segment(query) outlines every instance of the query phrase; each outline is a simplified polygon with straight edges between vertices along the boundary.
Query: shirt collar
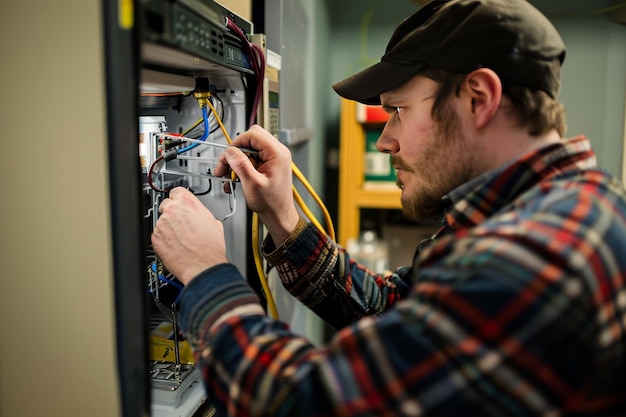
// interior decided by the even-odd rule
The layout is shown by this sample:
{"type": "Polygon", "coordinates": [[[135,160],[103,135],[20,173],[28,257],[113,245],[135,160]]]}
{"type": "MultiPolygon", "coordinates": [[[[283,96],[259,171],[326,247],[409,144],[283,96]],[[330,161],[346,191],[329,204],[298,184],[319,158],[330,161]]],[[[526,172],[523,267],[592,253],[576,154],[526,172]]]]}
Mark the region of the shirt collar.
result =
{"type": "Polygon", "coordinates": [[[509,162],[501,166],[486,172],[470,180],[456,188],[442,198],[442,199],[446,201],[448,207],[454,205],[466,197],[469,192],[499,175],[503,171],[515,161],[509,161],[509,162]]]}
{"type": "Polygon", "coordinates": [[[493,213],[512,201],[525,191],[544,179],[561,173],[596,167],[596,159],[589,142],[584,135],[569,139],[534,150],[518,158],[479,176],[458,187],[444,197],[453,204],[446,216],[447,223],[454,228],[465,226],[469,227],[478,224],[493,213]]]}

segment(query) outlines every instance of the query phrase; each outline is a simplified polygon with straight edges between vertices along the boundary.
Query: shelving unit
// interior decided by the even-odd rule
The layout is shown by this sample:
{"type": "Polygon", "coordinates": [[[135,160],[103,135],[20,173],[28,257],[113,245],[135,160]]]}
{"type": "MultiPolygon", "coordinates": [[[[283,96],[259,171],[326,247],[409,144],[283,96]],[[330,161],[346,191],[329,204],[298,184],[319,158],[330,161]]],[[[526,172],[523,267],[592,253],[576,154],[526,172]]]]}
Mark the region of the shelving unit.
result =
{"type": "Polygon", "coordinates": [[[340,128],[340,151],[338,242],[345,246],[349,238],[358,238],[360,225],[360,210],[365,208],[392,209],[401,209],[400,198],[401,192],[396,186],[394,182],[384,182],[380,183],[365,181],[365,134],[368,129],[382,129],[382,123],[374,124],[360,123],[357,118],[357,103],[353,101],[342,99],[341,105],[340,128]]]}

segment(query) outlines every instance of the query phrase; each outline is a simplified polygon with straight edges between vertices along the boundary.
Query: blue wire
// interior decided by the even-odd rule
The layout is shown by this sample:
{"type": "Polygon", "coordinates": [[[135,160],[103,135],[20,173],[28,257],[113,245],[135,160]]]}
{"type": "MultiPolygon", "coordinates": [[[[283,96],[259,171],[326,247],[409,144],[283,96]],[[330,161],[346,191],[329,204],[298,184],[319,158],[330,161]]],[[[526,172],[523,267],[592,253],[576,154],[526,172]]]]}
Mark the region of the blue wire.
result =
{"type": "Polygon", "coordinates": [[[164,276],[160,274],[157,273],[156,261],[151,264],[151,268],[157,275],[159,279],[167,284],[172,285],[179,289],[179,292],[175,300],[174,299],[174,304],[178,304],[178,302],[182,293],[183,287],[183,285],[177,282],[168,279],[164,276]]]}
{"type": "MultiPolygon", "coordinates": [[[[209,132],[210,130],[209,125],[209,121],[208,112],[206,106],[205,106],[203,107],[202,108],[202,112],[204,124],[204,131],[203,136],[198,140],[205,141],[209,136],[209,132]]],[[[195,143],[192,144],[177,151],[177,155],[188,151],[200,145],[201,144],[195,143]]]]}

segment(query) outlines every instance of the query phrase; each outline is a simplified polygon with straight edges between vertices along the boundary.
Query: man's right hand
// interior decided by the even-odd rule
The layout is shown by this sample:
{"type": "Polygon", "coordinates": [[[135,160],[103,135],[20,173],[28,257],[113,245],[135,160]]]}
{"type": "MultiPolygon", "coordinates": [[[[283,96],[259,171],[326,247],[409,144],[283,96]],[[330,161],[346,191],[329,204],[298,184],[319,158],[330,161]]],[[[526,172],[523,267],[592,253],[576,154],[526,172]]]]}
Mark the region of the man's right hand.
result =
{"type": "Polygon", "coordinates": [[[259,215],[260,219],[266,227],[277,246],[284,242],[295,228],[300,217],[293,201],[291,155],[289,149],[268,132],[259,126],[255,125],[236,137],[231,144],[219,158],[213,175],[226,176],[231,169],[239,178],[248,207],[259,215]],[[258,151],[259,161],[254,164],[239,148],[251,148],[258,151]]]}

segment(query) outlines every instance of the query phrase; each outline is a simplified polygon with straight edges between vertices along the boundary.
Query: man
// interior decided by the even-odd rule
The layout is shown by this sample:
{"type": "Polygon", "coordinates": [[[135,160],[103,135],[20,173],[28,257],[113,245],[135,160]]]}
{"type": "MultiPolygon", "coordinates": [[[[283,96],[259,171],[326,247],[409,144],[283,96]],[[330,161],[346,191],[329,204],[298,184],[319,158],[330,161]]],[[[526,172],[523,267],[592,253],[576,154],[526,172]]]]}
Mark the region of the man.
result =
{"type": "Polygon", "coordinates": [[[626,253],[626,195],[620,182],[597,167],[587,138],[563,139],[565,125],[562,107],[556,100],[560,85],[559,74],[566,50],[555,28],[525,0],[457,0],[446,3],[434,2],[423,7],[396,29],[381,62],[333,86],[341,96],[366,103],[381,103],[391,115],[377,143],[379,151],[390,153],[402,192],[403,212],[416,220],[445,214],[445,226],[416,256],[412,265],[382,278],[351,262],[348,254],[315,227],[301,219],[291,197],[290,151],[257,126],[235,138],[234,145],[257,149],[262,163],[256,169],[236,146],[226,149],[214,174],[226,175],[230,168],[239,176],[249,207],[258,213],[270,234],[263,251],[277,269],[286,288],[339,331],[326,347],[316,348],[267,315],[237,269],[226,258],[221,225],[189,192],[175,188],[159,208],[162,214],[152,235],[153,246],[167,267],[186,285],[181,301],[180,324],[195,350],[211,397],[232,415],[333,416],[626,416],[626,253]]]}

